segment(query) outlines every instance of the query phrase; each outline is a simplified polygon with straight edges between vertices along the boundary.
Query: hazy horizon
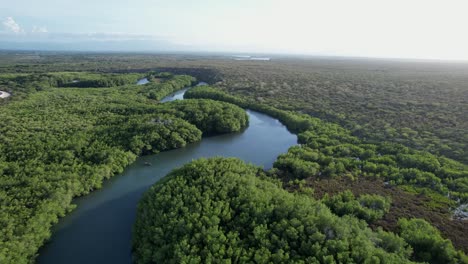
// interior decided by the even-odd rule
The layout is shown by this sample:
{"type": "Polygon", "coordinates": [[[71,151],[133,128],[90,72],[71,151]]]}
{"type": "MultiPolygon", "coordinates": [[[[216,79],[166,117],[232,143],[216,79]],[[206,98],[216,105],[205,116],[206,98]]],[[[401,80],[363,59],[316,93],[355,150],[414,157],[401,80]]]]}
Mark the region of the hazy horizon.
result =
{"type": "Polygon", "coordinates": [[[468,60],[468,38],[465,34],[468,18],[464,13],[468,4],[463,1],[401,1],[372,1],[368,0],[350,1],[317,1],[297,0],[289,1],[243,0],[234,2],[206,0],[196,2],[179,0],[167,2],[163,1],[138,0],[131,2],[121,0],[81,1],[64,0],[59,3],[49,0],[34,2],[27,0],[5,2],[0,9],[0,49],[25,50],[158,52],[206,52],[282,54],[326,56],[452,60],[468,60]]]}

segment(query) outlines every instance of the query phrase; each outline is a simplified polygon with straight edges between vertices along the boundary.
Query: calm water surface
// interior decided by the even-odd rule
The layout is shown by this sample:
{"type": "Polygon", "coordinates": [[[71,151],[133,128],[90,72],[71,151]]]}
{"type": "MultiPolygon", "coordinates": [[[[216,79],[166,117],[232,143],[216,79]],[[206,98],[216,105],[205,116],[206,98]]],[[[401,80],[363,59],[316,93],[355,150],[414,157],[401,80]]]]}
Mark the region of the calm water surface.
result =
{"type": "MultiPolygon", "coordinates": [[[[36,262],[45,264],[66,263],[110,263],[114,264],[123,263],[127,264],[131,263],[131,232],[136,213],[137,203],[143,193],[153,184],[159,180],[172,170],[194,159],[213,156],[236,157],[268,169],[279,154],[286,152],[289,147],[297,143],[297,137],[289,132],[279,121],[268,116],[254,111],[247,111],[250,119],[249,127],[242,132],[204,138],[199,142],[188,145],[184,148],[173,150],[139,158],[120,175],[115,176],[104,184],[102,189],[80,198],[74,201],[78,206],[73,212],[62,219],[54,228],[51,240],[40,251],[36,262]],[[144,166],[144,162],[150,162],[153,166],[144,166]]],[[[164,102],[181,99],[186,89],[170,95],[161,101],[164,102]]]]}

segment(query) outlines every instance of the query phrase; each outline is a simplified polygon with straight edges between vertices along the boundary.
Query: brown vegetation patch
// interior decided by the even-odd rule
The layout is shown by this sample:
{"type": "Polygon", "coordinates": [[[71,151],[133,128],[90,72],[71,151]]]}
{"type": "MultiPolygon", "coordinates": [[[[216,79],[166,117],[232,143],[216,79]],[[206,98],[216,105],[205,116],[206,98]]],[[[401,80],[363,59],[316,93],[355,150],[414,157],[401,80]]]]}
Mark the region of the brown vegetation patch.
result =
{"type": "MultiPolygon", "coordinates": [[[[396,186],[392,186],[386,185],[383,181],[363,178],[359,178],[353,181],[350,178],[342,177],[334,179],[320,179],[315,177],[307,178],[306,186],[314,189],[314,197],[318,199],[322,198],[326,193],[333,195],[346,190],[351,190],[354,195],[369,194],[376,194],[384,196],[390,196],[392,199],[392,205],[390,211],[382,219],[371,225],[372,229],[379,226],[388,231],[397,232],[397,223],[399,218],[411,218],[413,217],[425,219],[440,230],[443,237],[450,239],[456,248],[468,253],[468,221],[456,220],[452,220],[448,203],[445,207],[437,206],[432,206],[434,200],[423,194],[415,194],[407,192],[396,186]]],[[[289,190],[296,189],[293,185],[289,190]]]]}

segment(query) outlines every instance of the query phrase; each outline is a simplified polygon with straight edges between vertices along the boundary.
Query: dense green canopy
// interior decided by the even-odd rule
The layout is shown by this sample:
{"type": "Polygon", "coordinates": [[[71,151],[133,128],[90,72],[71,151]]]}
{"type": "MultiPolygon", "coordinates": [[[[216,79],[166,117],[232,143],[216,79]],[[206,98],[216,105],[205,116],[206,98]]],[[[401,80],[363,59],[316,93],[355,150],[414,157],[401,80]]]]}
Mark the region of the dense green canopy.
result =
{"type": "MultiPolygon", "coordinates": [[[[394,143],[380,142],[370,144],[366,139],[355,136],[346,128],[300,113],[282,110],[250,99],[236,97],[209,87],[193,88],[186,95],[190,100],[160,104],[156,101],[168,94],[193,83],[193,77],[168,74],[152,73],[146,75],[151,82],[140,86],[134,84],[144,74],[107,74],[69,72],[40,74],[0,74],[0,85],[7,85],[13,96],[1,102],[0,129],[0,263],[27,263],[33,258],[38,248],[50,235],[50,226],[72,208],[71,199],[101,187],[102,181],[122,171],[137,156],[185,146],[207,134],[240,131],[248,125],[247,115],[240,107],[257,110],[277,118],[298,135],[301,144],[280,155],[268,175],[284,180],[328,179],[341,177],[379,179],[387,185],[409,187],[419,194],[430,193],[432,198],[451,204],[468,201],[468,167],[459,162],[394,143]]],[[[194,161],[174,172],[166,179],[154,186],[144,197],[139,207],[134,240],[135,259],[139,263],[164,262],[211,262],[398,263],[413,261],[426,261],[430,263],[468,263],[466,256],[440,235],[438,230],[422,219],[400,219],[399,229],[392,234],[376,227],[373,232],[366,224],[379,220],[388,212],[390,205],[388,197],[369,195],[354,196],[350,191],[316,200],[306,192],[289,193],[259,169],[235,159],[215,159],[194,161]]]]}
{"type": "MultiPolygon", "coordinates": [[[[345,177],[352,181],[358,178],[363,178],[378,182],[385,186],[401,186],[400,190],[407,190],[413,195],[426,197],[426,202],[421,206],[423,210],[439,228],[449,226],[444,235],[458,240],[458,246],[467,246],[457,239],[457,236],[464,236],[465,227],[452,225],[458,220],[450,220],[449,206],[456,206],[468,202],[468,169],[466,165],[453,160],[393,143],[385,142],[370,144],[364,139],[353,136],[348,129],[313,117],[295,112],[281,110],[249,99],[230,95],[210,87],[197,87],[185,94],[187,98],[208,98],[233,103],[240,106],[260,111],[277,118],[291,130],[298,133],[300,145],[291,147],[287,153],[280,155],[274,164],[274,169],[270,174],[278,177],[285,182],[299,182],[304,179],[310,180],[312,189],[314,180],[328,180],[339,177],[345,177]],[[448,211],[442,218],[432,217],[440,209],[448,211]]],[[[433,263],[468,263],[466,256],[460,251],[456,251],[450,241],[443,238],[435,228],[423,220],[417,218],[416,224],[400,225],[400,229],[391,229],[398,232],[406,226],[412,227],[401,235],[414,247],[415,251],[411,258],[415,260],[424,260],[433,263]],[[418,238],[417,242],[409,238],[418,238]]],[[[372,195],[364,195],[356,198],[348,191],[332,197],[326,196],[322,199],[337,215],[353,215],[370,222],[376,221],[389,211],[389,198],[372,195]]],[[[406,211],[398,217],[414,217],[410,211],[406,211]]],[[[389,244],[402,245],[393,241],[389,244]]],[[[391,238],[391,234],[384,237],[391,238]]]]}
{"type": "Polygon", "coordinates": [[[242,107],[256,110],[266,113],[279,119],[292,131],[297,132],[301,145],[292,147],[288,152],[280,156],[273,166],[292,175],[290,176],[301,179],[312,176],[333,177],[348,175],[352,177],[365,176],[376,178],[381,178],[393,184],[402,185],[406,184],[416,186],[423,189],[429,189],[444,195],[449,194],[454,200],[468,201],[468,166],[450,159],[425,152],[412,149],[396,143],[382,142],[371,145],[362,139],[352,135],[350,131],[336,124],[323,121],[317,118],[295,112],[281,110],[262,104],[230,95],[210,87],[193,88],[184,95],[188,98],[208,98],[233,103],[242,107]]]}
{"type": "Polygon", "coordinates": [[[160,104],[147,94],[154,91],[160,97],[191,84],[195,80],[189,76],[164,75],[163,79],[141,86],[135,84],[116,87],[83,88],[57,87],[66,81],[76,78],[93,80],[103,86],[116,84],[108,80],[126,80],[133,83],[138,75],[106,75],[79,73],[54,73],[45,75],[13,75],[5,77],[23,89],[18,89],[19,96],[0,106],[0,263],[27,263],[36,254],[37,250],[50,235],[50,226],[72,208],[71,201],[73,197],[86,194],[95,189],[100,188],[104,180],[120,172],[140,154],[156,153],[160,151],[182,147],[189,143],[200,140],[203,133],[221,133],[239,131],[247,126],[248,120],[244,110],[231,104],[209,100],[190,100],[160,104]],[[42,88],[29,90],[36,86],[42,88]]]}
{"type": "Polygon", "coordinates": [[[257,167],[248,165],[237,159],[229,158],[214,158],[197,160],[172,172],[162,181],[154,185],[144,196],[139,204],[137,220],[134,229],[134,255],[137,263],[231,263],[235,262],[278,263],[334,263],[338,261],[344,263],[408,263],[408,246],[400,237],[390,235],[382,231],[372,232],[365,223],[352,217],[339,217],[331,213],[325,205],[307,196],[288,193],[274,182],[265,178],[263,171],[257,167]],[[391,243],[400,247],[389,247],[391,243]]]}

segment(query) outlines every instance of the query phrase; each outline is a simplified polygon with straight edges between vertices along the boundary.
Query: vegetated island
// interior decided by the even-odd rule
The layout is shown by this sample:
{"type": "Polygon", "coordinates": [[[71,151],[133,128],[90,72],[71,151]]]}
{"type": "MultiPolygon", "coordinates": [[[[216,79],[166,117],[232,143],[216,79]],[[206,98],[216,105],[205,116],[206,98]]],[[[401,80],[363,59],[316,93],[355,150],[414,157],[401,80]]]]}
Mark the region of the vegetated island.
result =
{"type": "Polygon", "coordinates": [[[134,250],[136,263],[148,263],[164,259],[170,262],[196,262],[225,261],[238,262],[373,263],[427,262],[432,263],[467,263],[468,259],[462,250],[457,250],[446,237],[453,239],[460,249],[465,247],[466,239],[458,237],[467,229],[462,220],[450,219],[450,208],[467,202],[467,193],[464,184],[468,171],[465,165],[447,158],[412,149],[395,143],[367,144],[338,125],[324,122],[319,119],[289,111],[280,110],[254,101],[233,96],[207,86],[193,88],[186,93],[186,98],[207,98],[224,101],[266,113],[281,120],[289,129],[298,133],[301,145],[292,147],[288,152],[279,156],[271,171],[265,172],[236,160],[213,159],[197,161],[171,173],[167,179],[156,184],[145,196],[140,204],[134,234],[134,250]],[[316,195],[313,187],[322,187],[325,182],[345,180],[343,186],[352,188],[339,192],[316,195]],[[391,189],[385,196],[377,194],[374,190],[359,191],[352,186],[355,181],[376,187],[376,190],[391,189]],[[416,210],[400,212],[391,205],[393,200],[398,200],[397,206],[411,206],[416,210]],[[409,205],[400,204],[400,194],[405,198],[414,197],[409,205]],[[282,195],[272,190],[274,185],[282,195]],[[431,224],[441,227],[442,233],[431,224]],[[393,218],[385,219],[394,212],[393,218]],[[334,215],[327,218],[331,211],[334,215]],[[396,217],[395,223],[390,222],[396,217]]]}
{"type": "Polygon", "coordinates": [[[67,73],[0,75],[0,79],[15,85],[18,96],[1,105],[0,122],[0,263],[27,263],[33,260],[38,249],[51,234],[50,227],[73,208],[72,199],[102,187],[103,181],[119,173],[138,156],[182,147],[189,143],[201,140],[202,135],[240,131],[248,125],[248,116],[242,108],[228,103],[210,100],[186,100],[161,104],[157,101],[166,95],[195,83],[194,77],[167,73],[125,74],[67,73]],[[145,85],[136,85],[136,81],[144,76],[153,81],[145,85]]]}
{"type": "Polygon", "coordinates": [[[396,234],[384,231],[380,228],[374,231],[370,229],[365,221],[357,218],[354,212],[364,211],[378,218],[389,208],[385,205],[380,207],[384,198],[377,196],[367,196],[357,200],[351,197],[345,201],[347,210],[343,215],[336,209],[343,206],[341,198],[324,201],[316,200],[310,196],[311,189],[303,189],[297,193],[291,193],[282,188],[280,181],[276,180],[259,168],[233,158],[213,158],[196,160],[172,172],[164,179],[153,186],[144,196],[139,205],[137,218],[134,229],[133,248],[136,263],[301,263],[411,263],[415,262],[446,263],[466,263],[468,259],[461,251],[456,251],[450,241],[442,238],[437,230],[423,219],[400,219],[399,224],[400,232],[396,234]]]}
{"type": "MultiPolygon", "coordinates": [[[[467,252],[466,221],[451,219],[453,207],[463,210],[467,192],[467,166],[438,155],[442,154],[466,162],[463,138],[463,104],[462,89],[450,89],[444,96],[444,103],[417,104],[420,94],[433,101],[431,86],[440,85],[441,89],[456,87],[460,79],[457,71],[455,81],[438,82],[432,78],[418,85],[428,74],[413,73],[395,74],[390,67],[383,69],[393,74],[370,74],[358,68],[348,69],[349,64],[325,61],[313,62],[315,71],[310,72],[310,62],[271,60],[260,65],[253,62],[186,59],[182,55],[180,67],[172,67],[173,71],[201,74],[224,89],[242,97],[236,97],[216,90],[190,91],[188,96],[226,101],[278,117],[292,131],[298,133],[301,145],[278,158],[274,170],[267,173],[267,181],[280,182],[284,190],[328,206],[335,217],[359,218],[376,233],[381,226],[390,237],[383,240],[395,243],[403,239],[405,243],[386,248],[375,239],[369,247],[372,261],[380,261],[379,252],[392,259],[395,253],[405,259],[435,263],[465,263],[467,258],[451,245],[449,238],[457,249],[467,252]],[[363,104],[358,92],[367,89],[376,82],[386,87],[371,90],[373,98],[366,98],[367,104],[363,104]],[[405,126],[412,128],[395,127],[395,115],[402,106],[406,112],[405,126]],[[369,111],[377,123],[362,125],[369,111]],[[400,100],[400,86],[413,93],[404,93],[408,100],[400,100]],[[381,98],[392,98],[392,103],[380,108],[381,98]],[[319,116],[325,120],[337,121],[341,126],[308,116],[319,116]],[[421,109],[429,113],[437,113],[418,118],[421,109]],[[423,124],[438,124],[434,129],[423,124]],[[393,124],[379,124],[386,119],[393,124]],[[316,99],[326,102],[318,105],[316,99]],[[407,146],[391,143],[400,142],[407,146]]],[[[15,93],[9,100],[0,100],[0,117],[7,122],[0,124],[0,153],[13,152],[0,157],[2,208],[0,215],[2,225],[0,247],[0,262],[22,263],[30,260],[45,237],[49,236],[50,223],[67,211],[58,208],[70,208],[69,203],[75,192],[80,195],[99,187],[102,179],[122,169],[136,154],[128,148],[147,153],[157,152],[159,147],[170,148],[185,144],[169,129],[153,133],[153,142],[128,131],[131,137],[99,138],[110,130],[94,131],[95,125],[102,129],[108,121],[113,125],[129,122],[141,114],[146,116],[148,107],[167,94],[184,86],[180,77],[157,72],[124,74],[72,72],[58,73],[48,71],[96,69],[112,71],[119,68],[124,71],[171,65],[171,57],[154,60],[155,56],[73,55],[73,62],[68,55],[42,56],[40,66],[32,64],[9,64],[9,60],[1,60],[0,84],[15,93]],[[135,81],[147,76],[151,83],[136,87],[135,81]],[[23,167],[22,157],[28,158],[32,165],[23,167]],[[54,112],[51,124],[43,116],[54,112]],[[119,141],[125,146],[105,145],[119,141]],[[89,123],[79,118],[82,114],[89,118],[89,123]],[[89,133],[97,134],[88,140],[89,133]],[[17,107],[4,113],[12,105],[17,107]],[[122,161],[121,166],[112,166],[122,161]]],[[[175,111],[163,108],[162,114],[141,119],[145,125],[165,124],[175,111]]],[[[332,263],[349,252],[334,250],[342,254],[316,255],[332,263]]],[[[200,133],[182,117],[176,129],[183,128],[191,133],[200,133]]],[[[187,143],[196,138],[179,136],[187,143]]],[[[153,249],[145,254],[159,254],[153,249]]],[[[368,232],[364,226],[359,232],[368,232]]],[[[295,258],[306,258],[296,254],[295,258]]]]}

